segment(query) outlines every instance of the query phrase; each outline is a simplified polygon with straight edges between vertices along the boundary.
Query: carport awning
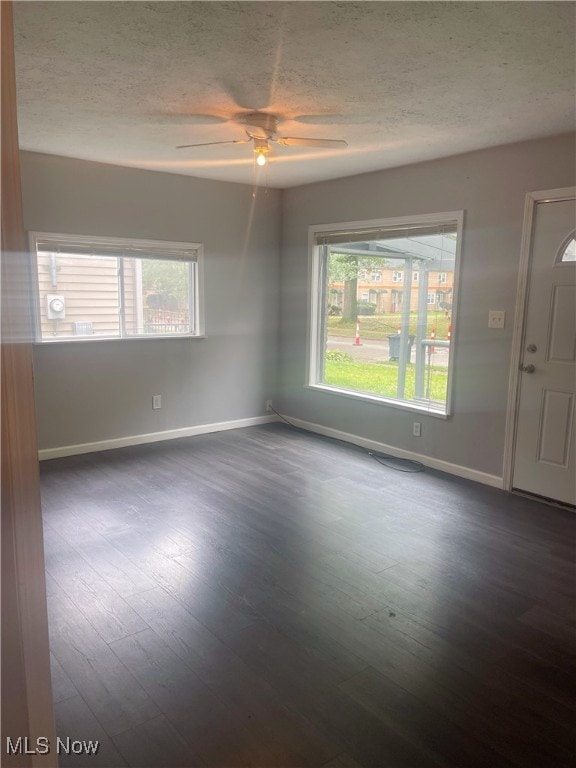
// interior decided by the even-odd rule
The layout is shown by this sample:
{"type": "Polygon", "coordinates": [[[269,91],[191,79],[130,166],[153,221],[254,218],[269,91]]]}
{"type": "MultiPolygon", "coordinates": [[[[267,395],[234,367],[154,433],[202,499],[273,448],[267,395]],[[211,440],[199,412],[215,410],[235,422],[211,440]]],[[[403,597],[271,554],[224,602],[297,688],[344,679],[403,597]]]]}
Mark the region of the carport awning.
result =
{"type": "Polygon", "coordinates": [[[391,238],[385,241],[355,241],[340,245],[329,244],[329,252],[372,259],[380,257],[384,260],[398,260],[413,259],[429,270],[441,267],[445,269],[455,264],[456,252],[456,240],[437,233],[426,235],[424,240],[422,235],[413,238],[405,237],[391,238]]]}

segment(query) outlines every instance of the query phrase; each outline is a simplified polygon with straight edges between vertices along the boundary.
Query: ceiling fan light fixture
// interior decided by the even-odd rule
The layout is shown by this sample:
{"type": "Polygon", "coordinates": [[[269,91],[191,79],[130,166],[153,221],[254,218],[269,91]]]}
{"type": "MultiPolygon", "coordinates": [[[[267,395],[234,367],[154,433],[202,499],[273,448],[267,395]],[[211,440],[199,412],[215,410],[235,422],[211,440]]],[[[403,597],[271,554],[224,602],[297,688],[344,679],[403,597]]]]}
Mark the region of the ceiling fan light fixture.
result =
{"type": "Polygon", "coordinates": [[[257,165],[262,167],[266,165],[267,161],[267,153],[269,152],[270,148],[267,140],[263,139],[254,139],[254,149],[255,157],[257,165]]]}
{"type": "Polygon", "coordinates": [[[271,142],[288,147],[305,147],[327,149],[338,149],[348,147],[347,141],[340,139],[334,139],[295,137],[279,136],[277,131],[280,118],[275,115],[264,112],[250,112],[236,116],[235,120],[243,126],[246,134],[246,138],[181,145],[176,149],[195,148],[216,145],[239,144],[245,144],[253,142],[254,160],[254,173],[256,173],[256,165],[262,168],[267,165],[271,142]]]}

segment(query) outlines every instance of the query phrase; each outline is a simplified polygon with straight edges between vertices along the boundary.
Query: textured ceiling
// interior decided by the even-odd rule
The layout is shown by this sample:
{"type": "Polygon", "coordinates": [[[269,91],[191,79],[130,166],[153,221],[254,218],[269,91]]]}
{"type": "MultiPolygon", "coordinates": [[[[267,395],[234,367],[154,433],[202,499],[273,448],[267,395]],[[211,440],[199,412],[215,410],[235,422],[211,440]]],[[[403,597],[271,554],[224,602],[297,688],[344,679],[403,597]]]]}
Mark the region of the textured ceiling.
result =
{"type": "Polygon", "coordinates": [[[228,145],[176,150],[175,145],[246,138],[242,128],[233,119],[244,111],[263,110],[279,115],[281,135],[346,139],[349,148],[324,150],[274,145],[266,172],[269,186],[284,187],[410,163],[475,149],[574,130],[575,54],[573,2],[60,2],[14,2],[19,122],[22,149],[209,178],[250,183],[254,177],[251,145],[228,145]]]}

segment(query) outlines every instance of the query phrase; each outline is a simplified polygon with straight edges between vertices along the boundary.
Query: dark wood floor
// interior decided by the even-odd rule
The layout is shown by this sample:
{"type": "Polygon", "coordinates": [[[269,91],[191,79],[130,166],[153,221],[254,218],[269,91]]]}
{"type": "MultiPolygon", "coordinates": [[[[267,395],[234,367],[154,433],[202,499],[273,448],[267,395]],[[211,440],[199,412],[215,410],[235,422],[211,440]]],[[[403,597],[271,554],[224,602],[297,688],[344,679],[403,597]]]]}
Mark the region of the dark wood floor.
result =
{"type": "Polygon", "coordinates": [[[271,425],[45,462],[42,466],[51,643],[58,735],[102,742],[96,757],[61,756],[61,766],[203,767],[280,766],[411,768],[452,765],[456,768],[560,768],[574,761],[574,515],[434,471],[406,475],[382,466],[355,447],[271,425]]]}

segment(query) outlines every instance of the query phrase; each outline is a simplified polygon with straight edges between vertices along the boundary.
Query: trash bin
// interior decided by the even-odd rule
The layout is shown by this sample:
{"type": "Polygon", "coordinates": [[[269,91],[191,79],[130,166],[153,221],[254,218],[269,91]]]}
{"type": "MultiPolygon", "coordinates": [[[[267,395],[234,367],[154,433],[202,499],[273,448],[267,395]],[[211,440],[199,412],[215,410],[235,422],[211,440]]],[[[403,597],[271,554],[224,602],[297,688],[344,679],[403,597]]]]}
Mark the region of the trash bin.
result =
{"type": "MultiPolygon", "coordinates": [[[[398,360],[400,352],[400,342],[401,334],[392,334],[387,336],[389,343],[389,360],[398,360]]],[[[410,361],[411,351],[415,337],[414,335],[409,335],[407,342],[407,360],[410,361]]]]}
{"type": "Polygon", "coordinates": [[[399,355],[400,343],[400,334],[394,334],[392,335],[388,335],[389,347],[389,360],[398,360],[399,355]]]}

